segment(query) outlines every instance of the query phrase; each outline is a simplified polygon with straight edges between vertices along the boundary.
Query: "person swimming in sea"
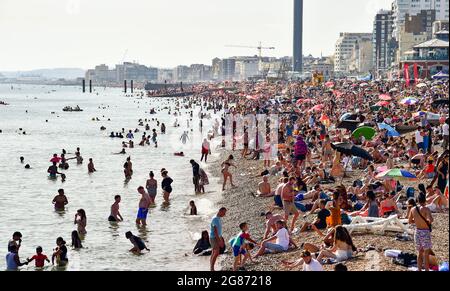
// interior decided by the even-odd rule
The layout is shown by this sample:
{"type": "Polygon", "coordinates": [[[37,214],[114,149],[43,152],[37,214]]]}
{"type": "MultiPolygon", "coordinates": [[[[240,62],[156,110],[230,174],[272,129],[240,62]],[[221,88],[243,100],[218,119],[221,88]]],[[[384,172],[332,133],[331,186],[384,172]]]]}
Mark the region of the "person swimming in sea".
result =
{"type": "Polygon", "coordinates": [[[113,153],[114,155],[125,154],[126,154],[125,148],[121,148],[123,149],[121,151],[117,153],[113,153]]]}

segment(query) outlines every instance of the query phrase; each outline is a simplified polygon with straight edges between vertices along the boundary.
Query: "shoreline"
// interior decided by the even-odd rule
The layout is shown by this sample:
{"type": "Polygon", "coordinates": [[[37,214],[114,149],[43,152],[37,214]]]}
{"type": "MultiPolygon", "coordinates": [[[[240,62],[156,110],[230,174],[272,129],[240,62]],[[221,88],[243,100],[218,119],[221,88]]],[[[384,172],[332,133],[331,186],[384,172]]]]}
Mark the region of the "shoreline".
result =
{"type": "MultiPolygon", "coordinates": [[[[255,196],[258,184],[261,180],[260,174],[264,169],[261,161],[241,159],[239,151],[234,152],[226,150],[220,152],[219,158],[210,164],[211,175],[218,177],[221,184],[220,162],[230,154],[234,154],[237,170],[233,169],[233,180],[237,187],[232,189],[227,185],[227,190],[222,192],[222,199],[218,206],[227,208],[227,213],[223,220],[223,235],[227,249],[227,253],[218,258],[222,257],[218,264],[223,271],[231,271],[233,260],[228,242],[233,237],[239,233],[239,223],[245,222],[249,223],[251,237],[260,243],[265,230],[264,226],[265,220],[261,213],[268,211],[273,202],[273,198],[261,198],[255,196]]],[[[414,241],[397,241],[394,233],[389,232],[384,235],[380,235],[365,233],[356,233],[352,235],[353,241],[358,249],[365,249],[370,245],[376,249],[363,252],[358,252],[355,257],[345,263],[350,271],[407,271],[406,267],[394,264],[391,259],[384,256],[384,249],[397,249],[405,252],[416,253],[414,241]]],[[[254,262],[247,262],[245,266],[247,271],[287,271],[290,270],[282,266],[281,261],[286,260],[294,261],[300,258],[301,249],[300,245],[306,242],[321,245],[321,240],[318,235],[313,232],[305,232],[293,235],[293,239],[300,248],[292,249],[285,253],[264,255],[260,257],[254,262]]],[[[433,250],[441,263],[449,261],[448,243],[449,221],[449,211],[441,213],[432,213],[435,221],[432,234],[433,250]]],[[[315,215],[309,215],[306,219],[300,216],[297,222],[297,228],[305,221],[313,222],[315,215]]],[[[350,173],[348,178],[344,178],[343,185],[348,186],[356,177],[355,173],[350,173]]],[[[280,176],[270,176],[269,180],[273,190],[280,176]]],[[[329,271],[333,270],[334,264],[324,264],[324,270],[329,271]]],[[[282,214],[282,209],[274,209],[274,214],[282,214]]],[[[327,186],[333,187],[337,184],[331,184],[327,186]]],[[[302,270],[298,267],[291,270],[302,270]]]]}

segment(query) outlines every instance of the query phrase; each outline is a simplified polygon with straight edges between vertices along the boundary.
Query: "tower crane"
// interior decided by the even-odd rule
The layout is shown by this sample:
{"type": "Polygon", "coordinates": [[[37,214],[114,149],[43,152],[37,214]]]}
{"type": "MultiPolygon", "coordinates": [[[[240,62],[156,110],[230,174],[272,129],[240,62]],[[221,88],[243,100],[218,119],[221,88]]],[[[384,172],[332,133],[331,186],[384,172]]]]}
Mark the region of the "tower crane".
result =
{"type": "Polygon", "coordinates": [[[262,55],[262,50],[273,50],[276,48],[274,47],[263,47],[261,43],[260,41],[258,46],[253,46],[235,45],[226,45],[226,47],[244,48],[248,48],[257,49],[258,51],[259,58],[261,61],[262,55]]]}

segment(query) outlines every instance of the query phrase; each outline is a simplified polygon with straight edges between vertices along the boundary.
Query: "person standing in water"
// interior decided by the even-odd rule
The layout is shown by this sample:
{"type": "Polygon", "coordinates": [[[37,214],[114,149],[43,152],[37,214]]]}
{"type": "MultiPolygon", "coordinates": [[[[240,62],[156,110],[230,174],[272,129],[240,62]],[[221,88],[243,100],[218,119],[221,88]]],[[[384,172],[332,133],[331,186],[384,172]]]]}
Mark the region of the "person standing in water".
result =
{"type": "Polygon", "coordinates": [[[148,210],[151,203],[150,197],[149,197],[148,193],[146,193],[145,189],[143,186],[139,186],[137,190],[140,195],[141,193],[141,198],[139,202],[139,207],[136,220],[136,224],[139,225],[146,226],[146,221],[148,213],[148,210]]]}
{"type": "Polygon", "coordinates": [[[62,175],[60,174],[62,173],[58,172],[57,162],[53,162],[51,166],[48,168],[47,172],[49,173],[49,177],[52,179],[56,179],[57,175],[58,174],[62,175]]]}
{"type": "Polygon", "coordinates": [[[121,215],[119,211],[119,204],[121,201],[121,196],[119,195],[117,195],[114,197],[115,201],[111,207],[111,212],[109,218],[108,216],[108,221],[111,222],[116,222],[123,221],[123,217],[121,215]]]}
{"type": "Polygon", "coordinates": [[[154,175],[153,171],[150,171],[149,175],[149,179],[146,182],[146,188],[151,200],[151,205],[154,205],[155,203],[155,198],[157,194],[157,181],[158,180],[154,179],[154,175]]]}
{"type": "Polygon", "coordinates": [[[75,213],[74,224],[78,225],[77,226],[77,230],[80,235],[84,235],[88,232],[86,231],[87,219],[86,214],[84,209],[78,209],[76,215],[75,213]]]}
{"type": "Polygon", "coordinates": [[[190,160],[190,163],[192,167],[193,171],[193,182],[195,190],[195,193],[199,193],[200,192],[199,188],[200,172],[199,174],[200,168],[199,164],[194,161],[195,160],[190,160]]]}
{"type": "Polygon", "coordinates": [[[129,157],[126,160],[125,164],[124,162],[124,174],[126,179],[131,179],[133,173],[132,166],[131,157],[129,157]]]}
{"type": "Polygon", "coordinates": [[[64,211],[65,207],[68,203],[68,200],[66,196],[65,197],[64,189],[59,189],[58,191],[58,195],[54,197],[53,201],[52,202],[56,211],[64,211]]]}
{"type": "Polygon", "coordinates": [[[206,138],[203,140],[201,152],[202,153],[200,162],[201,160],[202,162],[204,157],[204,159],[206,164],[207,160],[207,157],[209,153],[210,149],[210,144],[206,138]]]}
{"type": "Polygon", "coordinates": [[[168,175],[168,171],[167,170],[163,170],[161,174],[163,178],[162,182],[161,183],[161,187],[163,191],[163,197],[165,201],[165,203],[167,203],[169,202],[169,198],[172,191],[172,189],[171,185],[173,181],[168,175]]]}
{"type": "Polygon", "coordinates": [[[7,270],[10,271],[15,271],[19,269],[17,268],[24,265],[28,265],[28,261],[22,263],[20,260],[17,247],[16,246],[12,246],[9,250],[6,256],[6,262],[7,270]]]}
{"type": "Polygon", "coordinates": [[[184,131],[180,138],[180,140],[181,140],[183,144],[187,144],[186,143],[189,138],[188,136],[188,132],[186,131],[184,131]]]}
{"type": "Polygon", "coordinates": [[[57,246],[52,256],[52,264],[54,264],[56,258],[56,262],[57,266],[62,267],[66,266],[68,264],[67,251],[66,243],[62,237],[58,237],[56,241],[57,246]]]}
{"type": "Polygon", "coordinates": [[[153,129],[152,132],[152,137],[151,139],[155,146],[156,149],[158,147],[157,140],[157,136],[156,129],[153,129]]]}
{"type": "Polygon", "coordinates": [[[91,158],[89,158],[88,169],[88,173],[92,173],[98,170],[95,169],[95,167],[93,161],[93,159],[91,158]]]}

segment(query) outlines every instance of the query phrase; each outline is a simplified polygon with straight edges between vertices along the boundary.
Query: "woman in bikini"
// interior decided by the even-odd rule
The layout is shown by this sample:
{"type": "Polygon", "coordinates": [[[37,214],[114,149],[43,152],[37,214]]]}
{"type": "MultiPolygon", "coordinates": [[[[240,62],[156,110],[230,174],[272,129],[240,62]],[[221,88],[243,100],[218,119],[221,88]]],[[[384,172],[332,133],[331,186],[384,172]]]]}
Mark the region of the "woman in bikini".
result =
{"type": "Polygon", "coordinates": [[[153,206],[155,203],[155,198],[157,194],[157,181],[158,180],[154,179],[154,175],[153,171],[150,171],[149,175],[149,179],[146,182],[146,188],[148,193],[150,197],[151,203],[153,206]]]}
{"type": "Polygon", "coordinates": [[[236,168],[237,168],[232,162],[234,159],[233,155],[230,155],[227,160],[226,160],[221,164],[222,168],[221,172],[222,172],[224,180],[223,185],[223,191],[225,191],[226,183],[229,177],[232,188],[236,186],[233,184],[232,175],[229,170],[230,167],[232,166],[236,168]]]}

